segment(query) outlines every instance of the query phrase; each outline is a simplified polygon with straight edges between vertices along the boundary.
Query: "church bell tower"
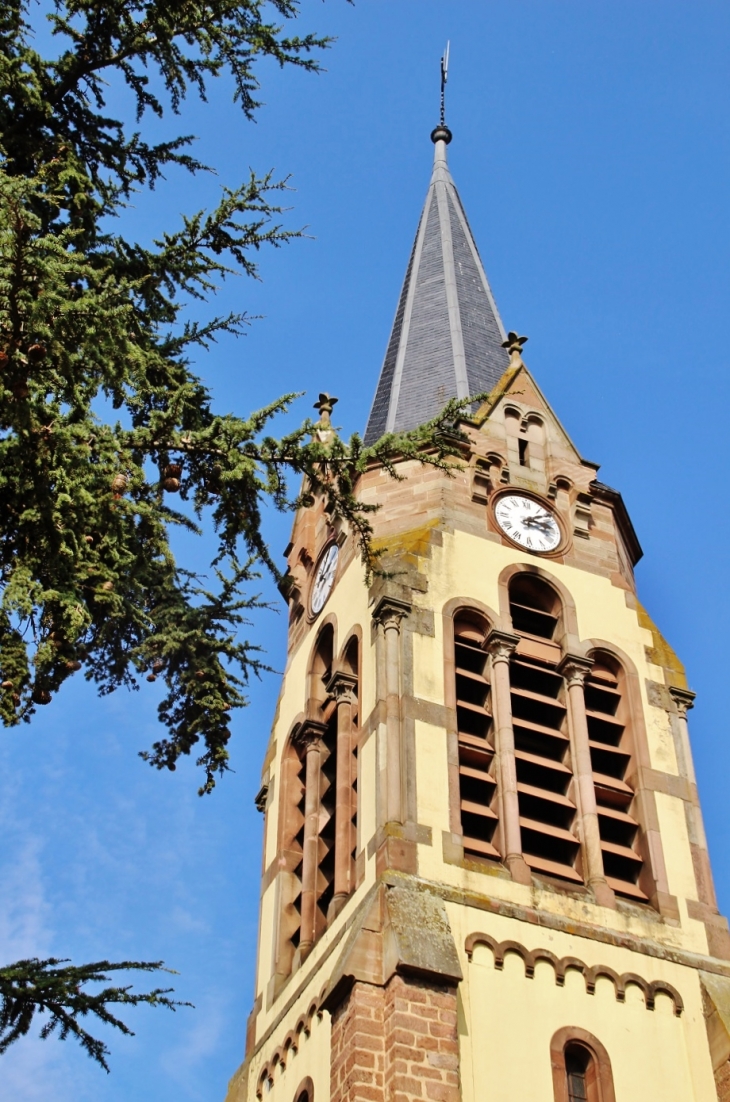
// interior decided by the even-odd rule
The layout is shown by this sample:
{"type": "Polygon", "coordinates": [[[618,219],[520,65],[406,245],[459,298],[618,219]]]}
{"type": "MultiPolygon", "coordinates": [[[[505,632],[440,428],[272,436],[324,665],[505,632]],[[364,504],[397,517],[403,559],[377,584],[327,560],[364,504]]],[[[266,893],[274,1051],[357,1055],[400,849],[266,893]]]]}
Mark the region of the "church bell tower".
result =
{"type": "MultiPolygon", "coordinates": [[[[366,442],[416,427],[437,414],[449,398],[489,393],[464,416],[462,460],[453,477],[411,459],[398,463],[398,481],[375,463],[361,476],[356,493],[379,508],[372,521],[387,575],[366,586],[353,534],[317,501],[297,514],[287,555],[291,580],[288,655],[257,802],[265,821],[255,999],[248,1025],[245,1061],[230,1083],[228,1102],[713,1102],[730,1100],[730,936],[717,908],[691,757],[687,717],[693,701],[681,664],[639,602],[633,573],[642,551],[620,493],[599,480],[597,467],[581,457],[523,361],[524,336],[505,331],[446,159],[451,132],[442,124],[433,131],[434,166],[366,431],[366,442]]],[[[334,398],[320,396],[320,431],[327,435],[334,398]]]]}

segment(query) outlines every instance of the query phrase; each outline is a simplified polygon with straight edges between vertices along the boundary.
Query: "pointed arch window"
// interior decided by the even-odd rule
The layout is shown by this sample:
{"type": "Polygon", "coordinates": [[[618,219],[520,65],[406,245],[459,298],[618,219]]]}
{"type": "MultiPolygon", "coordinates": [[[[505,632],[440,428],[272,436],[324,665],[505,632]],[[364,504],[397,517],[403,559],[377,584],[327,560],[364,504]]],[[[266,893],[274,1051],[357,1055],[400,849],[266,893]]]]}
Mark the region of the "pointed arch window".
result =
{"type": "Polygon", "coordinates": [[[529,574],[516,574],[509,584],[509,601],[513,630],[520,639],[510,662],[510,680],[521,838],[524,859],[532,870],[579,884],[583,879],[577,867],[580,847],[574,828],[577,810],[574,797],[564,680],[558,669],[562,650],[555,641],[562,614],[560,598],[554,589],[541,579],[529,574]]]}
{"type": "Polygon", "coordinates": [[[464,852],[472,856],[500,859],[500,853],[495,844],[495,835],[498,822],[494,735],[487,653],[485,647],[489,626],[485,618],[470,610],[461,610],[454,619],[454,677],[458,742],[459,806],[464,852]]]}

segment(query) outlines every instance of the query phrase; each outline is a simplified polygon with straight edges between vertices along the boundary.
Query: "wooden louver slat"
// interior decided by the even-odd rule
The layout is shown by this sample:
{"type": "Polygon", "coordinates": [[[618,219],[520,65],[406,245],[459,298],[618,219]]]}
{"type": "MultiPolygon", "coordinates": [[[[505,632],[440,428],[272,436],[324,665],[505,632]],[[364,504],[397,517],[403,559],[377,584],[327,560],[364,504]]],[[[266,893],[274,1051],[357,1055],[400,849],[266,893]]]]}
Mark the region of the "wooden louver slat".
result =
{"type": "Polygon", "coordinates": [[[615,892],[633,900],[645,900],[646,896],[638,884],[644,860],[638,850],[639,824],[631,814],[634,791],[624,778],[630,774],[631,748],[627,722],[627,703],[624,697],[621,672],[613,657],[599,653],[585,685],[586,710],[604,868],[607,880],[615,892]]]}
{"type": "Polygon", "coordinates": [[[518,646],[510,661],[511,697],[522,846],[525,861],[536,872],[578,884],[582,878],[575,866],[580,847],[579,841],[573,832],[576,810],[571,794],[573,775],[570,760],[564,681],[557,668],[561,653],[552,640],[558,622],[556,594],[536,579],[518,579],[510,589],[510,607],[513,629],[529,645],[518,646]]]}
{"type": "Polygon", "coordinates": [[[489,680],[487,674],[488,655],[483,646],[486,636],[486,625],[466,614],[456,618],[454,627],[456,717],[457,721],[459,766],[458,773],[460,798],[459,805],[464,851],[467,855],[482,858],[498,859],[500,855],[493,841],[498,819],[495,808],[496,780],[492,772],[494,764],[494,748],[491,743],[492,723],[489,680]]]}

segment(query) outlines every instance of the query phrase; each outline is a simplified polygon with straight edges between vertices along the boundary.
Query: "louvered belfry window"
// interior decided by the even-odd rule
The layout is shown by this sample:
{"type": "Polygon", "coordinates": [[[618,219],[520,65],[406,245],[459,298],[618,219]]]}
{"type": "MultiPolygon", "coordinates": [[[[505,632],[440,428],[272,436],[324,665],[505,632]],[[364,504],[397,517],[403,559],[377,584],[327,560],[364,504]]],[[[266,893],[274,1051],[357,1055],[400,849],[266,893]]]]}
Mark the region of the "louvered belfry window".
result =
{"type": "Polygon", "coordinates": [[[296,725],[282,759],[282,804],[281,855],[284,859],[280,914],[280,937],[276,968],[277,974],[284,977],[300,964],[337,914],[355,884],[357,836],[357,734],[359,722],[359,644],[356,637],[351,638],[340,661],[334,661],[332,626],[326,626],[319,636],[313,652],[308,681],[307,717],[296,725]]]}
{"type": "Polygon", "coordinates": [[[350,716],[351,728],[347,757],[350,784],[348,798],[344,806],[338,811],[348,823],[348,837],[347,848],[349,872],[349,890],[353,891],[355,880],[357,837],[358,776],[358,730],[360,723],[359,648],[359,641],[355,636],[346,647],[344,657],[344,668],[355,680],[352,695],[352,703],[350,716]]]}
{"type": "Polygon", "coordinates": [[[322,738],[322,748],[320,754],[320,784],[319,795],[320,799],[318,859],[316,893],[317,901],[316,928],[316,937],[321,936],[328,924],[328,910],[334,894],[335,836],[336,786],[337,760],[337,737],[336,708],[334,702],[329,701],[324,715],[328,726],[322,738]]]}
{"type": "Polygon", "coordinates": [[[536,872],[578,883],[583,879],[576,867],[580,845],[574,829],[576,815],[564,679],[557,669],[562,652],[555,640],[561,613],[560,600],[553,589],[534,576],[519,574],[510,583],[510,608],[513,630],[520,640],[510,662],[511,697],[522,846],[525,861],[536,872]]]}
{"type": "Polygon", "coordinates": [[[643,863],[638,850],[639,824],[632,814],[635,793],[625,777],[630,773],[631,755],[631,738],[624,672],[614,657],[603,652],[593,652],[594,664],[585,683],[585,702],[604,868],[607,881],[616,893],[637,900],[646,900],[646,896],[637,884],[643,863]]]}
{"type": "Polygon", "coordinates": [[[289,880],[289,901],[282,916],[282,932],[287,943],[282,969],[283,974],[287,974],[291,969],[293,956],[299,946],[301,935],[301,908],[302,866],[305,807],[304,763],[299,754],[290,746],[286,759],[287,775],[284,782],[291,801],[284,844],[290,854],[283,854],[285,858],[290,855],[291,873],[289,880]]]}
{"type": "Polygon", "coordinates": [[[454,620],[455,685],[458,743],[460,813],[465,855],[499,859],[500,853],[493,843],[498,821],[496,791],[495,754],[487,652],[484,648],[488,629],[486,622],[476,614],[463,611],[454,620]]]}

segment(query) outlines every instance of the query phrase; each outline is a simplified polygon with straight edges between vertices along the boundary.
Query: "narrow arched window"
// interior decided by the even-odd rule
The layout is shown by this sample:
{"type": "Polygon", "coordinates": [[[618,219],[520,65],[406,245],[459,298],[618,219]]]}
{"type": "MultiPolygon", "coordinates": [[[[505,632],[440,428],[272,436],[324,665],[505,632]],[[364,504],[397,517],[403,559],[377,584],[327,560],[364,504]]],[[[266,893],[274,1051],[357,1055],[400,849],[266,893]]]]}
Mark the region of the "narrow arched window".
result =
{"type": "Polygon", "coordinates": [[[639,824],[633,814],[635,794],[631,784],[632,738],[624,669],[613,656],[603,651],[595,651],[591,656],[595,662],[585,683],[585,701],[604,869],[609,884],[617,894],[644,901],[647,897],[638,884],[643,862],[638,850],[639,824]]]}
{"type": "Polygon", "coordinates": [[[314,1086],[311,1077],[307,1076],[302,1082],[298,1088],[294,1096],[294,1102],[314,1102],[314,1086]]]}
{"type": "Polygon", "coordinates": [[[485,647],[489,626],[483,617],[471,610],[461,610],[454,619],[454,668],[459,770],[459,805],[464,853],[483,858],[499,859],[500,855],[493,842],[498,821],[494,740],[487,653],[485,647]]]}
{"type": "Polygon", "coordinates": [[[606,1049],[593,1035],[578,1027],[567,1027],[560,1030],[553,1036],[550,1048],[555,1102],[615,1102],[615,1094],[610,1060],[606,1049]]]}
{"type": "Polygon", "coordinates": [[[525,861],[536,872],[572,882],[583,882],[576,866],[580,845],[573,829],[576,816],[564,680],[557,669],[563,653],[556,641],[562,618],[562,603],[556,591],[541,579],[531,574],[521,573],[512,578],[508,589],[513,631],[521,638],[510,662],[511,698],[522,848],[525,861]]]}
{"type": "Polygon", "coordinates": [[[589,1077],[595,1081],[595,1071],[591,1054],[585,1047],[579,1044],[566,1045],[565,1056],[566,1086],[567,1086],[568,1102],[593,1102],[589,1095],[589,1077]]]}

